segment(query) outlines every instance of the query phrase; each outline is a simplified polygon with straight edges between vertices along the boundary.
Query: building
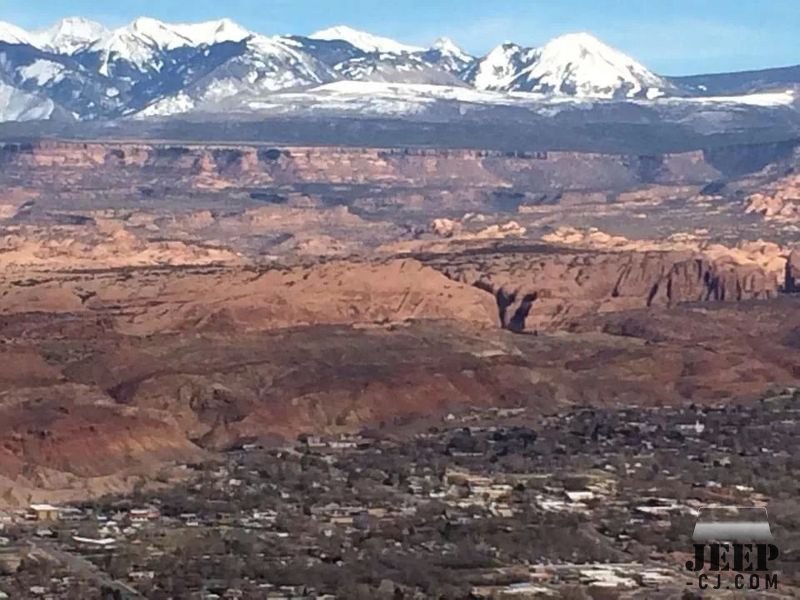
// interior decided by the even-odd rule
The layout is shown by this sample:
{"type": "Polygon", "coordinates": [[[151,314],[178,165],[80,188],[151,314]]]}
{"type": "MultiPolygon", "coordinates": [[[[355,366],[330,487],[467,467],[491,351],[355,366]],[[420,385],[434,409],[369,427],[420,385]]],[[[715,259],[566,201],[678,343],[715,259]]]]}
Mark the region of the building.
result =
{"type": "Polygon", "coordinates": [[[29,508],[29,513],[36,521],[57,521],[60,517],[60,510],[58,507],[48,504],[32,504],[29,508]]]}
{"type": "Polygon", "coordinates": [[[147,507],[143,508],[135,508],[130,510],[128,514],[129,520],[133,523],[141,523],[156,520],[160,517],[160,513],[158,509],[153,507],[147,507]]]}

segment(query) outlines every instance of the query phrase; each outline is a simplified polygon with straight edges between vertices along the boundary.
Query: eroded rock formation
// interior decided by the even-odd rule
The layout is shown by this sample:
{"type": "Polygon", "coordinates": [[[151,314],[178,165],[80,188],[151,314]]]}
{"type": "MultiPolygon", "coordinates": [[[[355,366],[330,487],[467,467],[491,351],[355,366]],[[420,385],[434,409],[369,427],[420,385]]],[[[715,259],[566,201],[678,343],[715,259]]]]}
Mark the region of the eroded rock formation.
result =
{"type": "Polygon", "coordinates": [[[466,253],[454,258],[431,259],[431,264],[455,280],[473,285],[492,293],[496,297],[501,320],[505,326],[516,331],[554,329],[564,326],[571,320],[587,313],[618,311],[658,306],[672,306],[684,302],[731,301],[771,298],[778,293],[778,284],[773,276],[754,264],[738,264],[722,260],[715,261],[702,255],[683,252],[585,252],[545,247],[536,250],[473,254],[466,253]]]}
{"type": "Polygon", "coordinates": [[[794,174],[780,179],[770,184],[760,191],[750,195],[747,199],[746,213],[753,213],[758,214],[769,220],[788,223],[800,223],[800,175],[794,174]]]}

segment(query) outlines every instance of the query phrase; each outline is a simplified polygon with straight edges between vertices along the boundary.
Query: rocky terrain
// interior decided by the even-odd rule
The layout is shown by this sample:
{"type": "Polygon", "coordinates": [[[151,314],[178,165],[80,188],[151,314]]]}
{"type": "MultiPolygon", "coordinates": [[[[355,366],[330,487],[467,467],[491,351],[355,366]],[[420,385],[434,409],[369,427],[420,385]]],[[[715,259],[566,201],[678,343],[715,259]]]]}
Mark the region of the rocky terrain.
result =
{"type": "Polygon", "coordinates": [[[131,489],[144,476],[154,484],[182,477],[181,467],[247,441],[293,439],[300,433],[337,433],[369,426],[390,428],[476,407],[521,406],[542,416],[572,405],[650,405],[749,400],[771,386],[797,384],[796,298],[798,267],[792,224],[747,213],[754,193],[777,194],[797,160],[794,147],[750,147],[654,156],[564,152],[514,152],[405,148],[314,147],[262,144],[38,140],[7,142],[0,152],[0,502],[11,505],[92,496],[131,489]]]}
{"type": "Polygon", "coordinates": [[[776,286],[754,278],[752,269],[730,269],[713,285],[705,277],[720,267],[668,253],[587,255],[555,249],[532,249],[473,255],[471,271],[464,270],[469,254],[429,260],[397,259],[379,263],[340,261],[288,268],[194,267],[7,275],[0,305],[3,344],[2,441],[6,502],[17,503],[34,498],[72,497],[124,488],[140,472],[157,472],[165,462],[201,460],[204,452],[271,436],[291,438],[304,431],[346,431],[368,424],[392,423],[471,406],[526,406],[546,412],[564,404],[697,401],[730,396],[743,397],[770,384],[794,381],[793,300],[720,304],[720,308],[680,308],[679,301],[745,300],[776,295],[776,286]],[[491,277],[521,286],[520,293],[535,295],[526,318],[524,304],[505,288],[490,289],[491,277]],[[501,324],[512,330],[557,329],[570,335],[516,336],[501,329],[501,324]],[[531,266],[543,264],[537,286],[531,285],[531,266]],[[666,289],[651,298],[653,280],[666,289]],[[672,309],[653,313],[656,303],[672,309]]]}
{"type": "Polygon", "coordinates": [[[750,195],[747,199],[748,204],[745,212],[758,214],[769,220],[773,220],[796,225],[800,219],[800,175],[789,175],[777,181],[764,190],[750,195]]]}

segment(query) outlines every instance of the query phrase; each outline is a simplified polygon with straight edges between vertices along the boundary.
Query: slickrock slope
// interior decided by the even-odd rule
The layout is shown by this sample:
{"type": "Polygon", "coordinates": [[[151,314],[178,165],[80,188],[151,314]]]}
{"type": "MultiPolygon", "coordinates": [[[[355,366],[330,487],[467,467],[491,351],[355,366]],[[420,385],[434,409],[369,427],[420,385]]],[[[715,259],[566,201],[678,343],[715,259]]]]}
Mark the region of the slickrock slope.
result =
{"type": "Polygon", "coordinates": [[[456,257],[434,257],[429,262],[456,281],[468,283],[492,293],[496,299],[500,318],[504,327],[517,331],[561,328],[575,318],[588,313],[618,311],[657,306],[672,306],[682,302],[705,301],[738,301],[774,297],[778,291],[778,281],[755,264],[743,265],[721,260],[715,261],[700,254],[687,252],[593,252],[541,246],[537,247],[506,248],[496,251],[466,252],[456,257]]]}
{"type": "Polygon", "coordinates": [[[785,223],[800,224],[800,175],[794,174],[782,178],[768,186],[764,190],[751,194],[747,199],[746,213],[753,213],[761,215],[768,220],[785,223]]]}
{"type": "Polygon", "coordinates": [[[196,326],[179,331],[129,335],[116,331],[113,322],[88,311],[62,314],[18,313],[0,319],[0,333],[17,367],[5,373],[0,398],[0,497],[4,503],[83,496],[130,488],[142,472],[152,477],[166,462],[202,460],[204,450],[223,448],[248,440],[279,436],[290,439],[302,432],[338,432],[429,418],[475,406],[524,406],[547,413],[569,404],[660,403],[746,398],[773,385],[790,385],[800,381],[797,333],[800,329],[796,298],[759,303],[721,303],[659,311],[620,312],[573,320],[569,335],[523,335],[451,321],[423,320],[370,328],[334,325],[253,331],[230,326],[215,331],[196,326]]]}
{"type": "Polygon", "coordinates": [[[207,246],[175,240],[152,241],[136,235],[114,224],[109,227],[91,224],[78,227],[62,226],[43,227],[33,226],[12,226],[0,232],[0,267],[4,272],[57,271],[82,269],[93,270],[128,267],[194,265],[213,264],[239,264],[243,261],[237,253],[224,248],[207,246]]]}
{"type": "Polygon", "coordinates": [[[0,300],[0,315],[28,311],[89,312],[110,320],[122,332],[135,335],[196,329],[267,329],[329,324],[366,324],[396,322],[411,319],[452,319],[489,326],[497,324],[492,298],[473,287],[450,280],[436,270],[408,258],[379,263],[338,261],[307,267],[257,269],[196,268],[179,271],[129,270],[99,274],[58,274],[30,279],[13,279],[5,281],[7,291],[0,300]]]}

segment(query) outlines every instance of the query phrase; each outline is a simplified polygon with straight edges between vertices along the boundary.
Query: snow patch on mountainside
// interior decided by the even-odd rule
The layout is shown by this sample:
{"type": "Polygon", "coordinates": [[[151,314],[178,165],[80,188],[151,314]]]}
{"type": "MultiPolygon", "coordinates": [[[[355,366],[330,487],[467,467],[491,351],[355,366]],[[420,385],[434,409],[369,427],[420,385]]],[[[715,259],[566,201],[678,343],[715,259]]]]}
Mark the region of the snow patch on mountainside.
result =
{"type": "Polygon", "coordinates": [[[758,93],[735,96],[717,96],[665,99],[661,102],[670,103],[682,103],[715,105],[716,104],[724,104],[748,106],[769,107],[789,106],[793,105],[798,98],[796,94],[793,90],[788,90],[781,92],[776,92],[758,93]]]}
{"type": "Polygon", "coordinates": [[[189,112],[194,108],[196,104],[194,100],[186,94],[182,92],[177,95],[162,99],[149,106],[135,115],[138,119],[146,118],[165,117],[189,112]]]}
{"type": "Polygon", "coordinates": [[[59,63],[44,59],[38,59],[32,63],[19,69],[20,76],[25,80],[34,80],[36,84],[42,86],[51,83],[57,83],[63,79],[65,70],[65,66],[59,63]]]}
{"type": "MultiPolygon", "coordinates": [[[[296,113],[369,115],[382,116],[410,116],[430,110],[439,104],[461,111],[477,108],[495,106],[516,106],[536,112],[545,110],[558,112],[558,108],[545,96],[531,93],[506,93],[476,90],[472,88],[440,85],[378,82],[374,81],[337,81],[299,92],[279,92],[265,98],[237,97],[225,110],[245,112],[258,112],[275,116],[296,113]]],[[[554,104],[576,105],[581,102],[571,99],[564,99],[554,104]]]]}
{"type": "MultiPolygon", "coordinates": [[[[342,80],[299,91],[279,91],[268,95],[244,93],[229,97],[219,104],[205,104],[192,106],[192,98],[180,98],[155,105],[136,117],[165,116],[193,111],[226,114],[298,115],[369,115],[391,117],[412,116],[438,110],[464,114],[472,110],[483,110],[493,107],[512,107],[535,115],[552,117],[564,111],[589,109],[599,104],[618,105],[618,101],[579,98],[530,92],[510,92],[484,91],[463,87],[439,85],[342,80]]],[[[736,110],[736,106],[776,106],[789,104],[795,97],[788,92],[784,93],[715,98],[706,103],[711,111],[716,107],[736,110]]],[[[705,99],[672,98],[652,101],[640,98],[627,101],[633,105],[671,107],[678,111],[676,115],[693,114],[695,105],[705,99]]]]}
{"type": "Polygon", "coordinates": [[[308,36],[312,39],[332,41],[335,40],[341,40],[349,43],[353,46],[365,52],[400,53],[410,53],[424,51],[424,48],[403,44],[389,38],[378,36],[343,25],[333,27],[318,31],[308,36]]]}
{"type": "Polygon", "coordinates": [[[50,118],[54,111],[55,105],[51,100],[41,98],[25,92],[0,81],[0,122],[40,120],[50,118]]]}

